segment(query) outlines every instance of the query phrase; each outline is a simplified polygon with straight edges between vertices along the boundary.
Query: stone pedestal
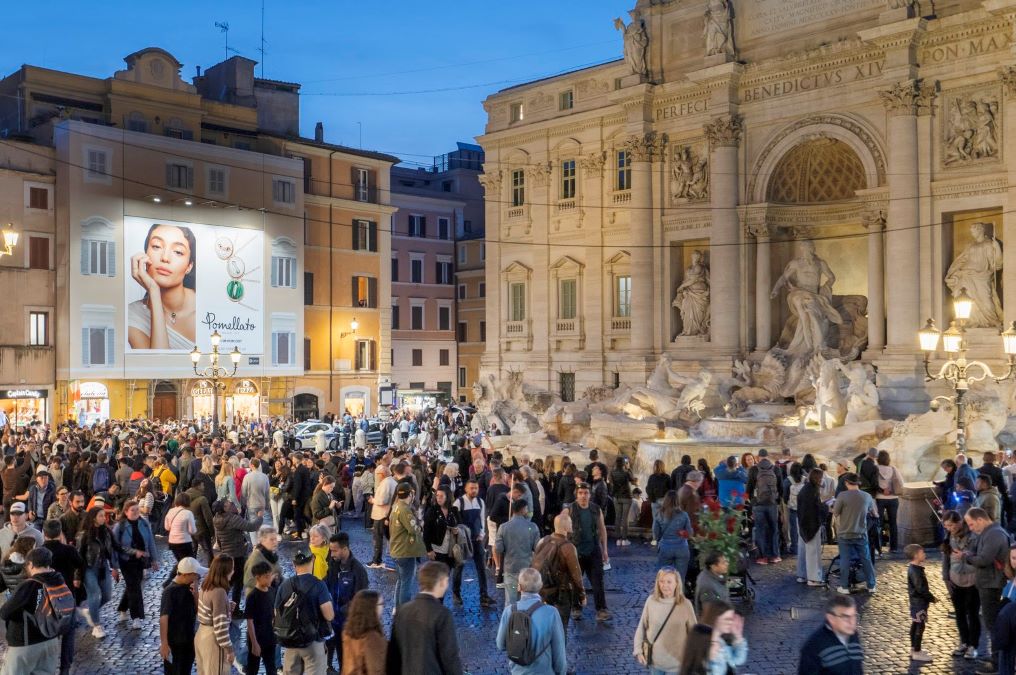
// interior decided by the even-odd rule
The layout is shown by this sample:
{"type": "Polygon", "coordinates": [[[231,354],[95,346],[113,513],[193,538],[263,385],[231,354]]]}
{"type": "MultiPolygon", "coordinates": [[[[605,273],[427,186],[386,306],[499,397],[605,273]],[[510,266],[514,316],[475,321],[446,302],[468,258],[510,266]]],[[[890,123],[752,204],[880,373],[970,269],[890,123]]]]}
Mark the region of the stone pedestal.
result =
{"type": "Polygon", "coordinates": [[[905,483],[903,494],[901,494],[897,521],[900,547],[913,543],[927,545],[935,542],[937,519],[931,504],[937,496],[934,491],[932,483],[928,482],[905,483]]]}

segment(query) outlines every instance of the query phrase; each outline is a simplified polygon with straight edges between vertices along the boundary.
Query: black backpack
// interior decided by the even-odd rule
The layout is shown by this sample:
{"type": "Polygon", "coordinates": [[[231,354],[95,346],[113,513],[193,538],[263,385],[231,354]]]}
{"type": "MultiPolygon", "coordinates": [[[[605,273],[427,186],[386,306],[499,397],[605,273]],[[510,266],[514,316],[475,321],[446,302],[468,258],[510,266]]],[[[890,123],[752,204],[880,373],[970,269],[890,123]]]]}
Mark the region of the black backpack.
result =
{"type": "Polygon", "coordinates": [[[765,505],[775,505],[778,500],[778,480],[777,480],[774,467],[759,468],[757,474],[755,492],[755,504],[760,506],[765,505]]]}
{"type": "Polygon", "coordinates": [[[542,602],[536,601],[529,608],[519,611],[517,602],[513,603],[508,625],[508,633],[506,641],[506,649],[508,657],[513,663],[523,666],[531,666],[550,647],[551,640],[537,653],[532,633],[532,616],[539,608],[544,606],[542,602]]]}
{"type": "Polygon", "coordinates": [[[273,622],[273,628],[280,644],[285,647],[298,648],[306,647],[320,638],[318,627],[318,608],[314,607],[305,589],[301,589],[295,577],[290,584],[290,595],[276,609],[273,622]]]}

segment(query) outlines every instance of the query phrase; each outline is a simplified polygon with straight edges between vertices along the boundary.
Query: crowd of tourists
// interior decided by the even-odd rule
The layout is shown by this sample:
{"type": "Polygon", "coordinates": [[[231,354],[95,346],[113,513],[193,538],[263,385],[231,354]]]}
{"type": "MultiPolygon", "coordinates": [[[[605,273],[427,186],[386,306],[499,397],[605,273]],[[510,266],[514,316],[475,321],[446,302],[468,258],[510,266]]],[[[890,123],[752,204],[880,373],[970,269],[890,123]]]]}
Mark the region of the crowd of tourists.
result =
{"type": "MultiPolygon", "coordinates": [[[[731,590],[744,587],[748,566],[780,564],[784,556],[796,556],[796,580],[811,587],[826,587],[822,545],[837,544],[836,578],[823,623],[802,649],[800,673],[859,673],[864,669],[853,593],[876,593],[875,559],[900,552],[897,516],[903,482],[888,453],[872,450],[848,465],[828,466],[783,452],[734,455],[715,466],[685,456],[675,468],[658,461],[642,486],[622,455],[608,467],[594,450],[586,457],[543,459],[503,455],[461,408],[397,412],[381,425],[381,444],[367,444],[367,420],[346,415],[334,421],[352,431],[334,452],[320,438],[313,449],[295,450],[288,420],[260,420],[231,425],[218,434],[199,422],[106,421],[90,427],[34,425],[4,429],[0,542],[0,615],[6,631],[5,673],[70,673],[78,641],[145,626],[145,578],[158,568],[167,548],[173,561],[159,604],[160,653],[166,673],[314,673],[462,673],[458,630],[445,598],[460,606],[474,596],[481,610],[501,612],[495,642],[513,673],[569,673],[568,624],[588,617],[610,623],[604,583],[612,550],[624,549],[641,535],[656,549],[658,571],[635,631],[632,657],[652,673],[727,674],[746,664],[748,645],[731,590]],[[732,535],[742,543],[736,555],[707,548],[701,540],[701,522],[710,513],[728,514],[732,535]],[[349,527],[368,528],[372,542],[369,560],[358,561],[350,546],[349,527]],[[368,568],[396,577],[391,598],[372,588],[368,568]],[[102,607],[113,599],[114,583],[119,595],[116,625],[102,618],[102,607]],[[288,551],[295,574],[285,574],[281,558],[288,551]],[[387,636],[383,612],[393,616],[387,636]]],[[[977,469],[962,455],[943,463],[945,478],[938,487],[944,553],[942,568],[961,638],[954,657],[984,660],[981,672],[1012,674],[1016,632],[1016,560],[1005,524],[1015,524],[1010,493],[1016,466],[987,452],[977,469]],[[979,654],[982,627],[990,647],[979,654]]],[[[921,644],[931,602],[924,548],[906,546],[913,660],[931,660],[921,644]]]]}

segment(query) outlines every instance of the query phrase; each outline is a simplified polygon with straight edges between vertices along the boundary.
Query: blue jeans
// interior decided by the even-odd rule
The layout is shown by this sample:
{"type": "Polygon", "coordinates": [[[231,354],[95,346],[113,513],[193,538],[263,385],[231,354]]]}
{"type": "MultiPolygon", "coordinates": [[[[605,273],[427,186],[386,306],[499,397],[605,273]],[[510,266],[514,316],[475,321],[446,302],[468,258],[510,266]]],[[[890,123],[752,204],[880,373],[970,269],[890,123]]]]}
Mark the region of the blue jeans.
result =
{"type": "Polygon", "coordinates": [[[658,552],[657,565],[657,569],[667,566],[672,566],[679,572],[682,583],[686,580],[688,567],[690,560],[690,551],[688,545],[682,546],[672,546],[660,547],[658,552]]]}
{"type": "Polygon", "coordinates": [[[417,558],[394,558],[398,574],[395,591],[396,599],[396,607],[413,599],[414,581],[417,565],[417,558]]]}
{"type": "Polygon", "coordinates": [[[789,553],[795,555],[799,553],[798,546],[798,524],[797,511],[794,509],[787,509],[788,518],[789,540],[788,547],[789,553]]]}
{"type": "Polygon", "coordinates": [[[760,555],[765,558],[774,558],[780,556],[780,534],[778,522],[778,507],[774,505],[757,505],[753,507],[755,541],[760,550],[760,555]]]}
{"type": "Polygon", "coordinates": [[[84,581],[86,592],[86,601],[91,619],[97,624],[101,624],[100,617],[100,608],[110,600],[112,591],[112,582],[110,569],[105,561],[98,570],[94,568],[86,568],[84,575],[84,581]]]}
{"type": "Polygon", "coordinates": [[[848,538],[840,534],[837,541],[840,563],[840,587],[848,588],[850,564],[854,558],[861,561],[867,587],[871,589],[876,588],[876,579],[875,570],[870,557],[867,535],[855,538],[848,538]]]}

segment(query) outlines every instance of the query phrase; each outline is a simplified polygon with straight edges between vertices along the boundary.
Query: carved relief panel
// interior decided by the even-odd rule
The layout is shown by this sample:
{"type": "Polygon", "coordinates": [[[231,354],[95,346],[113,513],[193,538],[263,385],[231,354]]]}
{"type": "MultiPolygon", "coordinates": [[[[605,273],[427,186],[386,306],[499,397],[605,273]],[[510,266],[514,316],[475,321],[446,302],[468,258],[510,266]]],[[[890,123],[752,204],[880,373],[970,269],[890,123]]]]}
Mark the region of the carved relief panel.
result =
{"type": "Polygon", "coordinates": [[[695,144],[691,145],[674,145],[671,155],[670,184],[671,203],[675,205],[703,201],[709,198],[709,184],[708,151],[704,144],[695,144]]]}
{"type": "Polygon", "coordinates": [[[948,94],[945,98],[940,118],[942,130],[942,163],[944,167],[954,168],[984,162],[998,161],[1001,157],[1002,116],[1000,106],[1001,96],[998,87],[986,88],[982,86],[948,94]]]}

